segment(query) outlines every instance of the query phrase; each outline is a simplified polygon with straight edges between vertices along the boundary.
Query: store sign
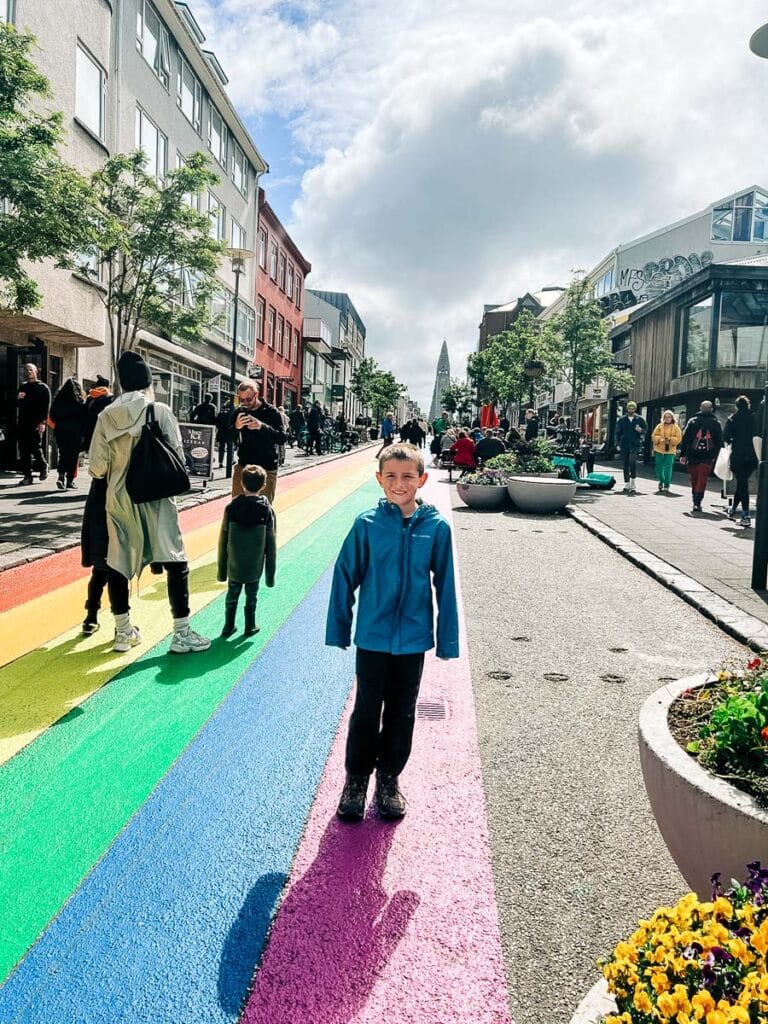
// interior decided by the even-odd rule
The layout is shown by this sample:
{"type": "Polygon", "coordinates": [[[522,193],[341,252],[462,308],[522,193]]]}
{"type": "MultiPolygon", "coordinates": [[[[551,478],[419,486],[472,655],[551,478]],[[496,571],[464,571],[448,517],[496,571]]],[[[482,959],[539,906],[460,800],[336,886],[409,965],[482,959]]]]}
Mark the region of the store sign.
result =
{"type": "Polygon", "coordinates": [[[248,378],[259,381],[263,379],[263,367],[255,363],[248,364],[247,372],[248,378]]]}
{"type": "Polygon", "coordinates": [[[345,384],[333,384],[331,389],[332,391],[332,399],[337,400],[343,400],[345,396],[345,384]]]}
{"type": "Polygon", "coordinates": [[[213,476],[213,456],[215,427],[211,425],[179,423],[186,467],[189,474],[211,480],[213,476]]]}

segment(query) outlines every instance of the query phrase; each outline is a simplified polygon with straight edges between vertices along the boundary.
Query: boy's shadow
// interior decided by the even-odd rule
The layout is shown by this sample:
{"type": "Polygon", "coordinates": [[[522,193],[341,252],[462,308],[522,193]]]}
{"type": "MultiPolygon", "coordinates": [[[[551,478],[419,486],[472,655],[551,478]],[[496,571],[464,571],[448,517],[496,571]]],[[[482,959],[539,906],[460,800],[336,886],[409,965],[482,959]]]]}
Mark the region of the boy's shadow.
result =
{"type": "MultiPolygon", "coordinates": [[[[310,1021],[314,1024],[345,1024],[356,1017],[404,935],[420,901],[417,893],[401,890],[389,898],[381,885],[388,855],[396,827],[369,816],[361,826],[344,825],[335,818],[330,821],[323,836],[315,861],[289,892],[274,923],[263,961],[254,981],[253,992],[240,1024],[294,1024],[298,1021],[310,1021]]],[[[225,992],[220,974],[220,996],[225,992]]]]}

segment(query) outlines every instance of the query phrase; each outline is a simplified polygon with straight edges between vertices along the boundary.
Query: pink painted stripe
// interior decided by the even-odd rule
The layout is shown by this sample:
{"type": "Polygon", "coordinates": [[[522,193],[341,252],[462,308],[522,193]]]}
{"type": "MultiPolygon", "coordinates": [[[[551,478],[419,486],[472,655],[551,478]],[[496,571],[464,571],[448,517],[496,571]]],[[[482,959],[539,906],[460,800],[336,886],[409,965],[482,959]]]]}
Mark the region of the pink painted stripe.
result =
{"type": "MultiPolygon", "coordinates": [[[[510,1024],[479,756],[471,676],[462,620],[461,659],[443,663],[428,654],[420,701],[444,701],[449,712],[446,721],[418,720],[413,754],[402,780],[409,799],[409,815],[398,825],[381,824],[370,812],[360,826],[340,824],[333,815],[343,776],[344,743],[351,701],[339,728],[293,868],[289,888],[278,914],[241,1024],[428,1024],[510,1024]]],[[[451,516],[449,489],[440,483],[427,486],[427,498],[451,516]]]]}

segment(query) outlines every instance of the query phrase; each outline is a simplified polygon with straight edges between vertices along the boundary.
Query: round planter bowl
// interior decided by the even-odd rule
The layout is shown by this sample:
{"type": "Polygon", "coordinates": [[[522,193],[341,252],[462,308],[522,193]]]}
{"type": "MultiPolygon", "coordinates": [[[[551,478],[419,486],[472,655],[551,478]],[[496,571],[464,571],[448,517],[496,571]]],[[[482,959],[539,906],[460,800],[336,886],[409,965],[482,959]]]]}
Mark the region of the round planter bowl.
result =
{"type": "Polygon", "coordinates": [[[570,1024],[597,1024],[604,1016],[618,1012],[613,996],[609,993],[606,980],[601,977],[589,991],[579,1005],[570,1020],[570,1024]]]}
{"type": "Polygon", "coordinates": [[[704,900],[711,899],[711,875],[720,871],[725,885],[733,878],[744,878],[746,864],[756,860],[768,861],[768,811],[760,808],[752,797],[707,771],[677,743],[670,731],[667,720],[671,703],[686,690],[704,685],[712,677],[700,675],[678,680],[656,691],[648,697],[641,709],[639,719],[639,748],[644,782],[657,824],[671,855],[688,885],[704,900]]]}
{"type": "Polygon", "coordinates": [[[562,509],[573,499],[577,486],[574,481],[562,480],[546,477],[534,477],[516,476],[508,479],[507,491],[511,500],[519,511],[544,514],[552,513],[562,509]]]}
{"type": "Polygon", "coordinates": [[[507,500],[507,487],[503,485],[492,485],[463,483],[459,481],[456,486],[459,497],[468,507],[479,510],[493,510],[501,508],[507,500]]]}

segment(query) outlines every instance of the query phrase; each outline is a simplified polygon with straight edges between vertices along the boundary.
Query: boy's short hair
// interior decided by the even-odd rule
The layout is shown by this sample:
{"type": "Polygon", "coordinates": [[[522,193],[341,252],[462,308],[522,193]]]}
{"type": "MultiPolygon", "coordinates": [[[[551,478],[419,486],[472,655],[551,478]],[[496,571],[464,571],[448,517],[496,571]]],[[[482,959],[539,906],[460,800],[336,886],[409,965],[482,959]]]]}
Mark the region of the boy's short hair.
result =
{"type": "Polygon", "coordinates": [[[243,467],[242,478],[242,483],[245,491],[258,494],[265,488],[267,481],[267,473],[261,466],[253,464],[243,467]]]}
{"type": "Polygon", "coordinates": [[[424,458],[419,448],[412,444],[404,442],[402,443],[395,443],[384,449],[379,457],[379,472],[382,472],[385,462],[390,460],[409,461],[416,463],[418,468],[419,476],[423,476],[425,469],[424,458]]]}

